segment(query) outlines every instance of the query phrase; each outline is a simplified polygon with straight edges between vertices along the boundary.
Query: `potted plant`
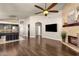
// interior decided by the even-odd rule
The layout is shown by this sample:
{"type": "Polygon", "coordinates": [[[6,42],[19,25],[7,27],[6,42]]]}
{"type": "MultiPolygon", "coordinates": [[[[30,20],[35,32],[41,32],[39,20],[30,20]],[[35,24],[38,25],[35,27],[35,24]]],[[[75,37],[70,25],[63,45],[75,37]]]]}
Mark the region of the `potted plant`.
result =
{"type": "Polygon", "coordinates": [[[66,36],[66,32],[64,31],[61,33],[62,41],[65,42],[66,36]]]}

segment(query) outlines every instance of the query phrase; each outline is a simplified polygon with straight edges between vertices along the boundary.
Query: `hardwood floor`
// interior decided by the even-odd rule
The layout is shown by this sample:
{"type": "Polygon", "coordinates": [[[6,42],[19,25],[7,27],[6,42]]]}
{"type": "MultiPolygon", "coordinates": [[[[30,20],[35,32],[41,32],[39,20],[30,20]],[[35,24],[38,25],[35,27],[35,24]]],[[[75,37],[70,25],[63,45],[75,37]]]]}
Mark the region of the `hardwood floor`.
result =
{"type": "Polygon", "coordinates": [[[58,41],[49,39],[43,39],[45,38],[41,39],[39,39],[35,38],[37,39],[32,38],[30,39],[28,39],[24,40],[11,43],[1,44],[0,47],[0,55],[3,56],[78,56],[79,54],[79,53],[75,52],[71,49],[67,47],[58,41]]]}

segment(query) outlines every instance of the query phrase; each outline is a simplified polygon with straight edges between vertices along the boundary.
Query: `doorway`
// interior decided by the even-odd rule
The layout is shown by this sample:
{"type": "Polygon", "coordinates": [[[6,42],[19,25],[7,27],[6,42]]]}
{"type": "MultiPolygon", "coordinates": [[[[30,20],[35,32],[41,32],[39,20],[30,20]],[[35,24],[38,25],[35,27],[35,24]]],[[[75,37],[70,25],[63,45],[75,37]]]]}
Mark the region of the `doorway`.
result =
{"type": "Polygon", "coordinates": [[[38,22],[35,24],[35,28],[36,36],[42,36],[42,23],[40,22],[38,22]]]}
{"type": "Polygon", "coordinates": [[[40,22],[36,22],[35,25],[35,29],[36,41],[38,44],[41,44],[42,38],[42,23],[40,22]]]}
{"type": "Polygon", "coordinates": [[[30,39],[30,24],[28,24],[28,39],[30,39]]]}

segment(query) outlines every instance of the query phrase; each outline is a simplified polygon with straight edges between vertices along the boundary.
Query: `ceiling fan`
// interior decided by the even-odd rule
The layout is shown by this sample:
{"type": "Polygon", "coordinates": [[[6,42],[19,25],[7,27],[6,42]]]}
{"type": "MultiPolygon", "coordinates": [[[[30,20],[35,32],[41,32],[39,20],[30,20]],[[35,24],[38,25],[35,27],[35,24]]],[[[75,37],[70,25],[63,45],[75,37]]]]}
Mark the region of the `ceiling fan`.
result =
{"type": "Polygon", "coordinates": [[[55,13],[59,13],[58,12],[57,10],[49,10],[58,4],[56,3],[52,3],[47,9],[46,4],[45,2],[45,8],[43,8],[37,5],[35,5],[35,7],[42,10],[42,11],[36,13],[34,14],[38,14],[42,13],[46,16],[47,16],[49,12],[55,13]]]}

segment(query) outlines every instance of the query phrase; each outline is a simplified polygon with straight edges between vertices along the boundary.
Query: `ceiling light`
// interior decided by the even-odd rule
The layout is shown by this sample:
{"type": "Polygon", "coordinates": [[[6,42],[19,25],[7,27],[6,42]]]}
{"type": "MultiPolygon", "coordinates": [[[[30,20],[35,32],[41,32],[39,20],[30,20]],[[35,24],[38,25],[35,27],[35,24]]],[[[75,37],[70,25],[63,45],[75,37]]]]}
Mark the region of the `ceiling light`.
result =
{"type": "Polygon", "coordinates": [[[47,16],[48,12],[47,10],[42,13],[46,16],[47,16]]]}

